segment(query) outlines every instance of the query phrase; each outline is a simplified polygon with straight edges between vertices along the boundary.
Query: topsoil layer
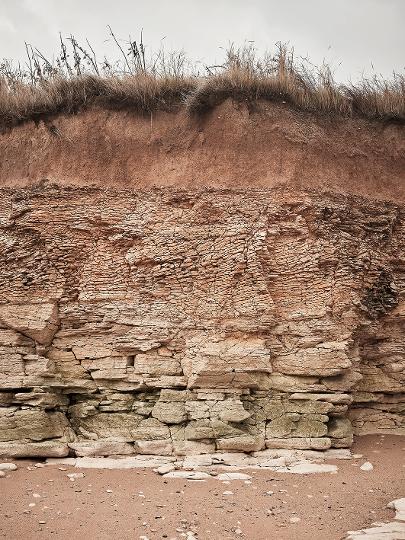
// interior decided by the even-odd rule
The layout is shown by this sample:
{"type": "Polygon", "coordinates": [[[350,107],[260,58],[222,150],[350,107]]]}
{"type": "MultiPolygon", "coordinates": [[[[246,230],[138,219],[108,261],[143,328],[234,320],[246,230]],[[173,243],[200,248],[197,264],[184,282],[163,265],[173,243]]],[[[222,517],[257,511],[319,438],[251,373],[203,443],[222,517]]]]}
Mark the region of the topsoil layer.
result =
{"type": "Polygon", "coordinates": [[[210,112],[198,118],[190,118],[184,110],[177,113],[154,113],[144,116],[127,111],[89,110],[73,115],[64,115],[18,126],[0,135],[0,186],[28,185],[46,179],[61,185],[89,185],[143,188],[158,186],[230,188],[287,186],[361,195],[368,197],[398,201],[405,201],[405,126],[389,122],[373,122],[364,120],[323,117],[293,110],[287,105],[259,101],[250,105],[229,100],[210,112]]]}

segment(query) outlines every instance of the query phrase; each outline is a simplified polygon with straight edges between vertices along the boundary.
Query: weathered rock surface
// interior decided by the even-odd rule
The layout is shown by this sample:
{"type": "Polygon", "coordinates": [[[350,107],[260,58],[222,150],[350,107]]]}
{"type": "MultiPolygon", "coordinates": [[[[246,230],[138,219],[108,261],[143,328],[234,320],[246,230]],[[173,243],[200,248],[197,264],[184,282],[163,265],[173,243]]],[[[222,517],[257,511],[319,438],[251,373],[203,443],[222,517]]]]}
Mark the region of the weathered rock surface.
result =
{"type": "Polygon", "coordinates": [[[231,452],[256,452],[265,449],[323,450],[350,447],[354,433],[405,433],[405,215],[403,206],[359,197],[271,189],[211,190],[146,189],[141,191],[89,188],[66,188],[46,183],[28,188],[2,188],[0,200],[0,454],[18,457],[106,456],[116,454],[192,455],[231,452]]]}

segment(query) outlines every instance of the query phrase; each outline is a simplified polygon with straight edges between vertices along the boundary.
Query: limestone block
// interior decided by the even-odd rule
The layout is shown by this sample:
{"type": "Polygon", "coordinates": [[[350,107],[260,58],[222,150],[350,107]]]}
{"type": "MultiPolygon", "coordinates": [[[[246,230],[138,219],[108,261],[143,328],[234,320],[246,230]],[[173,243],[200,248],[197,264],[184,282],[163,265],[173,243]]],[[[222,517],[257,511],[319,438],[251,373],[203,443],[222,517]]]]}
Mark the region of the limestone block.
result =
{"type": "Polygon", "coordinates": [[[287,375],[283,373],[271,373],[267,379],[267,388],[285,392],[322,392],[327,390],[324,384],[321,384],[318,377],[301,376],[293,375],[287,375]]]}
{"type": "Polygon", "coordinates": [[[285,400],[285,412],[291,412],[313,414],[320,414],[324,415],[329,413],[334,410],[333,404],[326,401],[316,400],[293,400],[293,395],[287,400],[285,400]]]}
{"type": "Polygon", "coordinates": [[[22,334],[31,338],[37,342],[44,345],[50,344],[59,326],[58,309],[56,303],[45,303],[34,304],[0,304],[0,323],[5,326],[22,334]]]}
{"type": "Polygon", "coordinates": [[[99,413],[83,417],[71,416],[71,422],[73,427],[77,433],[89,436],[88,434],[92,435],[92,438],[109,438],[114,439],[118,442],[130,442],[135,440],[138,426],[145,417],[132,413],[99,413]]]}
{"type": "Polygon", "coordinates": [[[300,414],[289,413],[276,418],[270,422],[266,426],[266,438],[270,438],[279,437],[281,438],[290,436],[292,432],[296,429],[297,424],[300,419],[300,414]]]}
{"type": "Polygon", "coordinates": [[[188,340],[187,347],[187,353],[181,361],[183,370],[188,379],[188,385],[192,388],[200,387],[223,388],[227,386],[242,387],[248,387],[252,385],[252,378],[248,375],[253,372],[271,373],[270,352],[263,339],[255,338],[242,339],[228,338],[222,338],[205,334],[200,334],[188,340]]]}
{"type": "Polygon", "coordinates": [[[197,399],[200,400],[212,400],[219,401],[225,399],[225,394],[221,392],[220,391],[219,393],[217,389],[198,389],[197,392],[197,399]]]}
{"type": "Polygon", "coordinates": [[[173,443],[169,440],[153,440],[149,441],[145,440],[136,440],[134,443],[134,447],[135,453],[147,455],[156,455],[165,456],[173,454],[173,443]]]}
{"type": "MultiPolygon", "coordinates": [[[[8,348],[0,347],[0,372],[2,375],[23,376],[25,375],[24,366],[23,356],[20,354],[15,354],[12,348],[8,348]]],[[[7,381],[6,376],[3,380],[7,381]]]]}
{"type": "Polygon", "coordinates": [[[243,406],[242,401],[232,400],[225,400],[217,402],[211,409],[211,416],[218,416],[222,421],[227,422],[234,422],[238,423],[242,422],[250,417],[251,415],[243,406]]]}
{"type": "Polygon", "coordinates": [[[178,424],[184,422],[187,418],[187,414],[184,402],[163,402],[159,400],[154,407],[152,411],[152,416],[156,418],[162,422],[169,424],[178,424]]]}
{"type": "Polygon", "coordinates": [[[223,438],[218,438],[216,441],[216,448],[221,451],[237,451],[248,452],[259,451],[265,447],[265,440],[264,436],[255,436],[246,434],[235,437],[223,438]]]}
{"type": "Polygon", "coordinates": [[[175,390],[164,388],[160,391],[159,401],[168,402],[184,402],[192,399],[193,394],[188,390],[175,390]]]}
{"type": "Polygon", "coordinates": [[[332,438],[331,441],[332,447],[337,449],[346,448],[350,448],[353,442],[353,436],[348,436],[350,437],[338,438],[332,438]]]}
{"type": "Polygon", "coordinates": [[[59,393],[55,393],[36,391],[31,392],[15,393],[15,394],[11,402],[15,403],[27,405],[34,406],[40,409],[53,409],[59,407],[67,407],[69,403],[67,396],[59,393]]]}
{"type": "Polygon", "coordinates": [[[34,352],[35,348],[35,344],[33,340],[27,336],[17,331],[10,328],[0,328],[0,351],[5,352],[23,354],[28,354],[34,352]]]}
{"type": "MultiPolygon", "coordinates": [[[[187,378],[183,376],[178,376],[162,375],[158,377],[146,377],[143,379],[144,385],[148,388],[162,389],[169,388],[187,388],[187,378]]],[[[127,380],[131,380],[129,376],[127,380]]]]}
{"type": "Polygon", "coordinates": [[[293,393],[290,397],[291,400],[311,400],[328,402],[334,404],[350,404],[353,400],[352,396],[348,394],[336,393],[293,393]]]}
{"type": "Polygon", "coordinates": [[[210,406],[206,403],[197,400],[195,401],[187,401],[185,405],[187,413],[189,419],[192,420],[208,419],[210,416],[210,406]]]}
{"type": "Polygon", "coordinates": [[[210,422],[207,420],[190,421],[185,427],[184,434],[184,438],[187,440],[215,439],[215,433],[212,427],[210,422]]]}
{"type": "Polygon", "coordinates": [[[60,438],[66,435],[69,425],[67,420],[64,414],[60,412],[47,412],[37,409],[26,409],[13,411],[9,409],[0,409],[0,442],[13,441],[40,441],[45,439],[60,438]]]}
{"type": "Polygon", "coordinates": [[[351,366],[351,362],[345,351],[346,343],[332,342],[320,343],[317,347],[311,348],[300,349],[292,353],[288,353],[278,356],[273,362],[273,367],[275,371],[290,375],[315,376],[331,376],[340,374],[351,366]]]}
{"type": "Polygon", "coordinates": [[[328,433],[328,428],[325,422],[328,422],[328,417],[321,415],[303,415],[298,422],[292,434],[295,437],[314,438],[318,438],[323,436],[328,433]]]}
{"type": "Polygon", "coordinates": [[[326,450],[331,447],[331,439],[327,437],[315,438],[296,438],[292,437],[288,438],[266,438],[265,445],[266,443],[266,448],[275,449],[303,449],[326,450]]]}
{"type": "Polygon", "coordinates": [[[161,422],[155,418],[147,418],[142,420],[141,420],[139,424],[136,429],[132,432],[134,436],[135,440],[163,440],[170,439],[170,431],[167,425],[161,422]]]}
{"type": "Polygon", "coordinates": [[[245,430],[238,426],[234,424],[230,424],[214,418],[210,420],[210,424],[215,434],[215,438],[237,437],[245,434],[245,430]]]}
{"type": "Polygon", "coordinates": [[[130,455],[135,453],[134,446],[128,443],[105,439],[106,440],[90,441],[78,441],[67,444],[75,452],[76,456],[88,456],[93,457],[115,455],[130,455]]]}
{"type": "Polygon", "coordinates": [[[399,414],[378,410],[371,408],[354,408],[349,411],[349,417],[353,426],[354,435],[363,435],[385,433],[400,435],[405,435],[405,417],[403,413],[399,414]]]}
{"type": "Polygon", "coordinates": [[[46,457],[55,458],[62,458],[69,455],[69,447],[65,442],[61,442],[57,440],[46,440],[48,441],[36,442],[0,442],[0,455],[17,458],[42,458],[46,457]]]}
{"type": "Polygon", "coordinates": [[[158,354],[136,354],[134,362],[134,373],[147,374],[151,376],[172,375],[182,375],[182,371],[180,361],[170,357],[166,357],[158,354]]]}
{"type": "Polygon", "coordinates": [[[328,426],[328,435],[329,437],[338,439],[349,438],[353,436],[353,430],[351,422],[348,418],[334,418],[329,421],[328,426]]]}
{"type": "Polygon", "coordinates": [[[108,394],[99,402],[98,410],[101,412],[128,412],[132,410],[135,412],[139,412],[134,408],[134,401],[133,396],[129,394],[119,393],[114,393],[108,394]]]}
{"type": "Polygon", "coordinates": [[[210,442],[194,441],[186,441],[173,441],[173,451],[175,455],[184,456],[189,455],[210,454],[215,452],[215,444],[210,442]]]}

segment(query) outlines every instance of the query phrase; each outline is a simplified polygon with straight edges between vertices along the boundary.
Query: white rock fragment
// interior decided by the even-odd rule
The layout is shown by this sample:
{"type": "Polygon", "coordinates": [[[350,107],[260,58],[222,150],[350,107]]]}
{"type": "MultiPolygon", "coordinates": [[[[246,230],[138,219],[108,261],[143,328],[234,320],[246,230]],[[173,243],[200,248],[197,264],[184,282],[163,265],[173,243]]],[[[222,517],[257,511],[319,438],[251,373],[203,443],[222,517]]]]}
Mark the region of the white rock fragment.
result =
{"type": "Polygon", "coordinates": [[[242,473],[234,472],[231,472],[227,473],[222,473],[217,475],[216,478],[219,480],[229,481],[230,480],[250,480],[252,477],[250,475],[242,473]]]}
{"type": "Polygon", "coordinates": [[[224,491],[223,494],[224,495],[226,496],[233,495],[233,492],[231,491],[224,491]]]}
{"type": "Polygon", "coordinates": [[[168,478],[180,478],[190,480],[205,480],[212,477],[208,474],[208,473],[196,471],[171,471],[171,472],[164,474],[163,477],[168,478]]]}
{"type": "Polygon", "coordinates": [[[17,467],[14,463],[10,463],[6,462],[4,463],[0,463],[0,471],[13,471],[17,469],[17,467]]]}
{"type": "Polygon", "coordinates": [[[156,470],[156,472],[161,475],[164,475],[175,470],[175,468],[173,464],[168,464],[160,466],[156,470]]]}
{"type": "Polygon", "coordinates": [[[360,470],[365,471],[370,471],[374,468],[371,462],[366,461],[360,466],[360,470]]]}
{"type": "Polygon", "coordinates": [[[300,522],[301,520],[302,519],[297,516],[294,516],[289,519],[289,522],[293,524],[296,523],[300,522]]]}
{"type": "Polygon", "coordinates": [[[393,501],[388,504],[387,506],[392,509],[396,511],[395,519],[401,521],[405,521],[405,498],[401,498],[393,501]]]}
{"type": "Polygon", "coordinates": [[[71,473],[67,474],[67,476],[71,481],[75,481],[77,479],[86,477],[85,476],[85,474],[83,473],[71,473]]]}
{"type": "Polygon", "coordinates": [[[388,523],[383,523],[373,524],[373,526],[369,528],[356,531],[349,531],[346,540],[401,540],[405,539],[405,523],[399,522],[392,522],[388,523]]]}

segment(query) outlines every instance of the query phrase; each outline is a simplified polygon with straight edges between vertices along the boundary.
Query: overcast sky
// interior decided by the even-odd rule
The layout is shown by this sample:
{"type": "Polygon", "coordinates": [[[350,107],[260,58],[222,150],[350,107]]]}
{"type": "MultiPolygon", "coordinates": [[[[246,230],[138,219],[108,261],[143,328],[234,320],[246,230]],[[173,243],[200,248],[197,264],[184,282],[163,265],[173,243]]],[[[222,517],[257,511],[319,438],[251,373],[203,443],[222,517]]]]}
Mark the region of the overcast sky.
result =
{"type": "Polygon", "coordinates": [[[80,40],[87,37],[101,57],[106,53],[111,57],[117,56],[116,48],[108,37],[107,24],[111,25],[116,35],[125,41],[130,34],[135,40],[143,27],[145,42],[151,51],[158,49],[163,41],[166,50],[183,50],[194,60],[209,64],[219,63],[223,58],[223,48],[231,42],[240,44],[252,40],[260,51],[273,47],[277,41],[289,42],[300,55],[309,57],[318,66],[324,59],[331,63],[339,80],[355,80],[363,73],[370,74],[372,70],[389,78],[393,70],[403,72],[405,64],[405,0],[141,0],[0,0],[0,58],[24,59],[24,41],[30,42],[50,57],[57,51],[60,31],[64,37],[72,33],[80,40]]]}

